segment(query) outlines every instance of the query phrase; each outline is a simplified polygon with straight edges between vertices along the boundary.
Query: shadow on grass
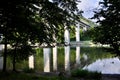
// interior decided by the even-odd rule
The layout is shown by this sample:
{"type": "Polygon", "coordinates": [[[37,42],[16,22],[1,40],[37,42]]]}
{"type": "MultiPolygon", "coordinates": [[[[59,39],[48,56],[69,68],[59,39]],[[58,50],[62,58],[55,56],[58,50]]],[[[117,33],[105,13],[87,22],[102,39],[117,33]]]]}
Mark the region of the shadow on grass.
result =
{"type": "Polygon", "coordinates": [[[1,72],[0,70],[0,80],[75,80],[73,79],[68,78],[61,76],[45,76],[38,74],[34,73],[30,73],[18,72],[14,72],[10,71],[6,72],[1,72]]]}
{"type": "Polygon", "coordinates": [[[77,70],[73,70],[71,73],[72,78],[73,77],[85,79],[86,80],[86,79],[89,80],[87,79],[92,80],[90,79],[95,80],[101,80],[102,76],[102,74],[98,72],[92,72],[87,70],[75,69],[77,70]]]}

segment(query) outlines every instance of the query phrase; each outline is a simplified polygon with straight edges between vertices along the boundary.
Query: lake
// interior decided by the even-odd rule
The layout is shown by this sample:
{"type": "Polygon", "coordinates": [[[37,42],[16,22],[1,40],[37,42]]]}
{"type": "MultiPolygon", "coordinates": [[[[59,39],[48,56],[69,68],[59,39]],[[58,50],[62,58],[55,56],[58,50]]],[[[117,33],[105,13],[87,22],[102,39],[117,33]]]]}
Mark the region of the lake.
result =
{"type": "MultiPolygon", "coordinates": [[[[107,73],[114,74],[112,71],[115,71],[111,69],[115,69],[116,70],[115,74],[118,74],[120,70],[118,69],[117,69],[119,65],[119,60],[118,58],[114,58],[114,55],[109,53],[110,52],[106,52],[102,47],[81,47],[80,50],[80,63],[79,68],[83,69],[83,68],[85,69],[86,67],[86,69],[94,71],[97,70],[100,72],[100,71],[104,74],[109,74],[107,73]],[[107,72],[105,71],[101,71],[104,70],[108,70],[107,72]],[[106,65],[107,63],[112,63],[110,64],[106,65]],[[108,65],[109,69],[107,67],[108,65]]],[[[42,71],[43,71],[43,50],[41,47],[40,49],[36,49],[35,62],[35,70],[42,71]]],[[[64,49],[63,47],[59,47],[58,50],[58,71],[64,71],[64,49]]],[[[76,49],[75,47],[71,47],[70,56],[71,54],[70,59],[71,70],[75,68],[75,65],[76,61],[75,63],[76,53],[76,49]]],[[[28,68],[28,61],[26,60],[19,62],[16,64],[16,68],[19,69],[23,69],[23,70],[28,68]]],[[[10,57],[8,57],[7,62],[7,67],[8,69],[12,69],[12,59],[11,61],[10,57]]],[[[51,56],[51,71],[53,71],[52,58],[52,53],[51,56]]],[[[1,67],[2,65],[2,58],[0,58],[0,68],[3,68],[1,67]]]]}

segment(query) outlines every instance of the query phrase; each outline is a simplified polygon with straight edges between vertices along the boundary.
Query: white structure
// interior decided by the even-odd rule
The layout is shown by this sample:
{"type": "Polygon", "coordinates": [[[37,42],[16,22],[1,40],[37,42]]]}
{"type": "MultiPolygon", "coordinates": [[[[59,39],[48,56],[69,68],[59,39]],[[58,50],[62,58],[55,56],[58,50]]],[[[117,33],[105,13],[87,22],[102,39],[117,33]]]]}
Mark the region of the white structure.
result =
{"type": "MultiPolygon", "coordinates": [[[[69,30],[66,26],[65,28],[64,35],[65,46],[64,47],[65,52],[64,50],[65,58],[65,71],[70,72],[70,45],[71,47],[70,42],[70,35],[69,30]]],[[[85,26],[89,27],[89,25],[87,25],[84,23],[82,21],[78,27],[77,25],[76,29],[76,33],[75,31],[76,35],[76,42],[79,42],[75,44],[76,48],[76,65],[79,66],[80,64],[80,25],[83,26],[85,26]]],[[[44,72],[50,72],[50,57],[51,49],[49,48],[43,48],[44,60],[44,72]]],[[[53,48],[53,71],[57,71],[57,51],[58,53],[57,48],[58,47],[55,43],[55,46],[53,48]]],[[[30,63],[29,63],[29,67],[32,68],[34,68],[34,62],[33,64],[34,60],[34,57],[30,56],[29,58],[29,62],[32,62],[30,63]]],[[[53,38],[55,38],[55,34],[53,34],[53,38]]],[[[43,45],[44,47],[44,44],[43,45]]]]}
{"type": "Polygon", "coordinates": [[[51,49],[49,48],[43,48],[44,60],[44,72],[50,72],[50,57],[51,49]]]}
{"type": "Polygon", "coordinates": [[[56,73],[57,69],[57,46],[58,48],[57,43],[57,39],[55,34],[53,34],[53,37],[55,41],[56,39],[56,43],[54,43],[53,52],[53,71],[55,71],[56,73]]]}
{"type": "Polygon", "coordinates": [[[29,67],[30,69],[34,69],[34,55],[30,55],[29,58],[29,67]]]}
{"type": "MultiPolygon", "coordinates": [[[[80,65],[80,45],[77,45],[76,48],[76,66],[80,65]]],[[[76,42],[80,42],[80,26],[76,26],[76,42]]]]}
{"type": "Polygon", "coordinates": [[[69,72],[70,70],[70,46],[65,46],[65,71],[69,72]]]}
{"type": "Polygon", "coordinates": [[[3,69],[3,57],[0,57],[0,70],[3,69]]]}
{"type": "Polygon", "coordinates": [[[76,35],[76,42],[79,42],[80,40],[80,26],[76,26],[76,33],[75,31],[76,35]]]}
{"type": "Polygon", "coordinates": [[[4,49],[3,48],[4,46],[0,44],[0,51],[4,49]]]}
{"type": "Polygon", "coordinates": [[[76,46],[76,66],[79,66],[80,64],[80,46],[76,46]]]}
{"type": "Polygon", "coordinates": [[[69,46],[70,42],[70,38],[69,29],[68,31],[67,27],[65,27],[64,37],[66,46],[64,47],[65,49],[65,71],[69,72],[70,70],[70,44],[69,46]]]}
{"type": "Polygon", "coordinates": [[[57,71],[57,46],[56,46],[54,47],[53,48],[53,71],[57,71]]]}

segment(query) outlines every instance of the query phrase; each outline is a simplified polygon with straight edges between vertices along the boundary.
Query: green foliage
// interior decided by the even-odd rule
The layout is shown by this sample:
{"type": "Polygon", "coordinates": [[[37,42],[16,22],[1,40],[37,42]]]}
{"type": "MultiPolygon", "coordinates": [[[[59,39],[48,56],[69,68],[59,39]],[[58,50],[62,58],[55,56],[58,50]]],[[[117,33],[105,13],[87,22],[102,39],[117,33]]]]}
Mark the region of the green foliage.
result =
{"type": "Polygon", "coordinates": [[[102,0],[104,1],[100,2],[100,6],[103,8],[101,8],[96,11],[95,10],[95,14],[93,18],[97,19],[97,22],[101,23],[100,24],[100,26],[96,27],[95,30],[94,37],[94,41],[102,44],[108,44],[112,47],[110,48],[113,48],[113,52],[118,55],[120,55],[120,41],[119,43],[120,39],[120,5],[117,4],[120,4],[120,0],[115,0],[117,1],[111,0],[102,0]]]}
{"type": "Polygon", "coordinates": [[[97,80],[95,79],[100,80],[101,78],[101,73],[97,72],[92,72],[87,70],[75,69],[77,70],[73,70],[71,73],[71,76],[76,77],[90,79],[92,79],[97,80]]]}
{"type": "Polygon", "coordinates": [[[30,47],[32,46],[28,45],[22,45],[18,47],[17,46],[16,52],[16,54],[14,49],[9,49],[7,53],[9,54],[7,55],[11,57],[11,59],[12,61],[15,54],[15,58],[17,62],[24,60],[27,60],[29,55],[34,54],[35,54],[35,50],[30,47]]]}
{"type": "Polygon", "coordinates": [[[81,41],[83,41],[92,40],[93,32],[94,32],[94,28],[90,28],[86,31],[80,30],[80,37],[81,41]]]}
{"type": "Polygon", "coordinates": [[[36,48],[35,61],[35,70],[39,71],[43,71],[44,66],[43,55],[43,49],[42,48],[38,48],[37,50],[36,48]]]}
{"type": "Polygon", "coordinates": [[[28,40],[33,43],[34,43],[37,41],[41,43],[50,43],[55,41],[53,37],[53,34],[55,34],[56,38],[60,39],[59,38],[61,35],[61,38],[64,31],[64,26],[68,26],[70,28],[69,26],[71,25],[75,25],[78,18],[78,14],[75,13],[80,11],[78,10],[77,6],[77,2],[79,2],[79,0],[77,0],[71,1],[73,0],[67,1],[69,0],[54,1],[54,0],[51,2],[48,0],[43,1],[39,0],[35,0],[27,1],[29,0],[21,1],[10,1],[2,0],[0,3],[1,4],[0,9],[0,29],[0,34],[3,34],[4,37],[2,38],[7,38],[9,44],[10,39],[11,41],[12,39],[12,44],[16,38],[18,42],[18,40],[20,41],[26,39],[24,40],[28,40]],[[7,34],[7,36],[4,35],[7,34]]]}
{"type": "Polygon", "coordinates": [[[10,44],[12,48],[13,58],[13,65],[15,62],[16,57],[15,59],[17,53],[21,53],[23,55],[27,53],[29,54],[28,50],[28,46],[27,48],[24,47],[25,50],[26,48],[26,51],[24,53],[23,47],[24,46],[31,44],[39,43],[40,44],[45,43],[49,45],[54,42],[56,42],[56,39],[52,37],[54,36],[58,39],[61,39],[62,36],[63,38],[64,26],[68,26],[68,29],[70,25],[75,25],[78,20],[78,14],[76,14],[76,12],[79,13],[79,11],[77,7],[77,2],[80,0],[76,0],[72,1],[73,0],[67,1],[69,0],[54,1],[54,0],[51,2],[48,0],[19,0],[9,1],[5,0],[1,0],[0,3],[0,38],[2,34],[3,40],[3,44],[5,45],[4,54],[4,70],[5,70],[7,54],[7,44],[10,44]],[[22,50],[23,52],[21,52],[22,50]]]}
{"type": "Polygon", "coordinates": [[[75,34],[76,36],[75,31],[75,26],[71,26],[72,29],[70,31],[70,41],[76,41],[76,37],[75,34]]]}
{"type": "MultiPolygon", "coordinates": [[[[83,31],[82,27],[81,26],[80,33],[80,40],[83,40],[81,41],[86,40],[84,41],[88,40],[92,40],[92,36],[94,31],[94,27],[96,27],[98,25],[96,24],[90,20],[87,19],[82,16],[80,16],[80,21],[90,26],[90,29],[89,27],[87,31],[83,31]]],[[[76,39],[75,32],[75,28],[76,27],[72,26],[73,27],[70,32],[70,39],[71,41],[75,41],[76,39]]]]}

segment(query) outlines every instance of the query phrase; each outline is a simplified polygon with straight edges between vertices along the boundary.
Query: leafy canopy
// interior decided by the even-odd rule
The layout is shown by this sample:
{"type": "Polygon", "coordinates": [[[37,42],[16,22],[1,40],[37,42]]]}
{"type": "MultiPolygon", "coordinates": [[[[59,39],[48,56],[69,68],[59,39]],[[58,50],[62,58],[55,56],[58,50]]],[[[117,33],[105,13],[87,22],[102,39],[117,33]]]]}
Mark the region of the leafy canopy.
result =
{"type": "Polygon", "coordinates": [[[77,2],[80,0],[52,0],[52,2],[48,0],[13,0],[8,1],[6,0],[1,0],[0,3],[0,34],[3,34],[4,37],[6,33],[7,35],[8,40],[15,40],[15,36],[20,41],[25,39],[26,40],[25,38],[29,39],[30,42],[38,41],[38,42],[42,43],[44,42],[49,43],[54,41],[53,35],[54,33],[56,37],[60,37],[62,35],[58,32],[63,32],[65,24],[67,26],[71,25],[75,25],[75,21],[78,18],[77,13],[79,13],[79,11],[77,7],[77,2]]]}
{"type": "Polygon", "coordinates": [[[120,55],[120,48],[119,50],[120,42],[120,0],[102,0],[104,1],[100,2],[101,8],[99,8],[96,12],[95,10],[95,14],[93,18],[97,19],[97,22],[99,22],[100,26],[95,28],[94,39],[95,42],[98,42],[104,44],[109,44],[112,48],[113,50],[112,51],[119,55],[120,55]]]}
{"type": "Polygon", "coordinates": [[[16,58],[21,58],[26,57],[25,55],[29,54],[33,51],[30,49],[32,49],[31,45],[29,43],[33,44],[38,43],[40,44],[45,43],[49,45],[57,41],[56,38],[60,40],[62,36],[63,38],[64,26],[68,26],[68,29],[70,25],[75,25],[77,21],[79,11],[77,7],[77,4],[79,0],[39,0],[0,0],[0,36],[1,34],[3,38],[3,42],[5,46],[4,53],[4,65],[3,70],[7,69],[6,68],[6,62],[7,52],[9,52],[7,49],[7,44],[10,44],[12,48],[11,47],[10,53],[12,54],[13,58],[13,66],[15,69],[15,64],[16,58]],[[19,54],[20,53],[22,54],[19,54]],[[22,56],[24,57],[21,57],[22,56]]]}

